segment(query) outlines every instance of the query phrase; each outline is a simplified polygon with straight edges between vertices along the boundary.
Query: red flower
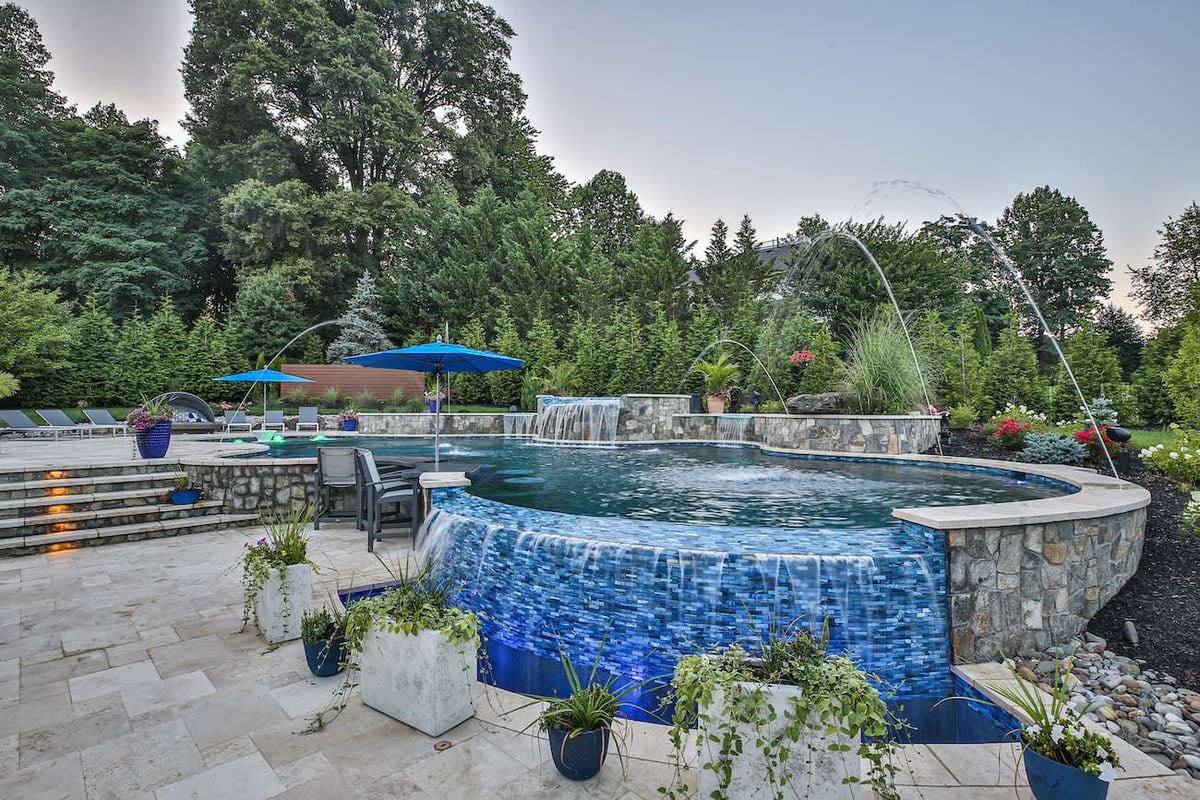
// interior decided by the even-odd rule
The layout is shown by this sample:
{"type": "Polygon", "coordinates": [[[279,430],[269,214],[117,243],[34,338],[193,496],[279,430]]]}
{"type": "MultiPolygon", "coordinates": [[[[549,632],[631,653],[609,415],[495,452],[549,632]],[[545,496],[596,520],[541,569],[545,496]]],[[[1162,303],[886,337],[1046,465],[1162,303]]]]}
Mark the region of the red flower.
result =
{"type": "Polygon", "coordinates": [[[814,362],[817,358],[815,354],[806,349],[796,351],[788,358],[792,366],[797,366],[801,364],[808,364],[814,362]]]}

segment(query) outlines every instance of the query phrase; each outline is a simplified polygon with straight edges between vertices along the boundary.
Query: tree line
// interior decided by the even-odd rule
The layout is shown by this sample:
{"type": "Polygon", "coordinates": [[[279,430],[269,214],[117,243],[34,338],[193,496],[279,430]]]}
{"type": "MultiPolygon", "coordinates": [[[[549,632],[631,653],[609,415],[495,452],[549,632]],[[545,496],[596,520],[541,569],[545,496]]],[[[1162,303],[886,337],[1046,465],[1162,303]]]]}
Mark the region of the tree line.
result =
{"type": "MultiPolygon", "coordinates": [[[[218,397],[211,376],[259,364],[309,324],[342,319],[297,343],[284,357],[308,361],[430,339],[448,325],[453,340],[527,358],[525,373],[458,379],[462,400],[509,406],[543,385],[580,394],[676,390],[694,358],[719,337],[735,338],[754,350],[789,393],[827,387],[850,330],[888,299],[856,239],[878,259],[935,368],[938,402],[975,405],[983,417],[1014,396],[1046,407],[1065,406],[1060,377],[1039,328],[1005,276],[989,238],[1003,247],[1039,302],[1051,330],[1097,366],[1093,390],[1121,396],[1128,412],[1153,422],[1180,414],[1167,363],[1181,358],[1194,310],[1176,275],[1197,282],[1200,211],[1193,205],[1167,224],[1151,263],[1134,271],[1136,299],[1159,332],[1144,349],[1137,320],[1104,300],[1112,289],[1102,235],[1081,203],[1048,185],[1020,194],[992,224],[945,216],[914,229],[882,219],[833,225],[816,215],[800,219],[785,254],[771,263],[761,258],[753,220],[716,221],[702,253],[673,215],[650,216],[622,175],[609,169],[573,186],[537,148],[520,77],[509,67],[512,28],[488,6],[465,0],[382,0],[353,4],[281,0],[191,0],[195,22],[182,65],[189,141],[184,154],[167,145],[152,121],[130,121],[111,104],[79,113],[54,91],[47,53],[33,18],[12,3],[0,7],[0,339],[0,369],[20,378],[20,404],[128,403],[170,387],[218,397]],[[818,360],[798,371],[788,357],[804,348],[818,360]]],[[[745,363],[745,391],[771,392],[760,369],[745,363]]]]}

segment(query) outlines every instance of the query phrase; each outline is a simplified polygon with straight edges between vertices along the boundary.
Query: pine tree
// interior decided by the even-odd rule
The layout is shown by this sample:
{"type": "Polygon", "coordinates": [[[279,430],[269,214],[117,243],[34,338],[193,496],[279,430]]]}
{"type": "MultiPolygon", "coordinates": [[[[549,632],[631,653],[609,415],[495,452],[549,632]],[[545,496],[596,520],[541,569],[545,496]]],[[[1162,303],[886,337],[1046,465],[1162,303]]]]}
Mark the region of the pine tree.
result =
{"type": "Polygon", "coordinates": [[[187,381],[186,364],[189,359],[188,340],[188,333],[172,301],[169,297],[163,300],[154,314],[148,321],[150,335],[156,346],[157,356],[155,370],[164,390],[182,390],[187,381]]]}
{"type": "MultiPolygon", "coordinates": [[[[480,373],[460,373],[449,376],[453,402],[461,404],[488,404],[491,398],[490,388],[487,375],[480,373]]],[[[471,320],[461,329],[456,338],[457,343],[469,348],[482,350],[487,349],[486,333],[480,320],[471,320]]]]}
{"type": "Polygon", "coordinates": [[[660,393],[675,393],[684,377],[684,372],[687,366],[683,356],[683,345],[677,320],[668,320],[662,308],[657,306],[653,311],[651,324],[645,331],[647,354],[647,361],[650,367],[651,375],[650,391],[660,393]]]}
{"type": "MultiPolygon", "coordinates": [[[[1010,315],[1006,326],[1001,332],[999,344],[987,359],[984,370],[984,386],[986,395],[990,398],[995,408],[1002,408],[1009,403],[1038,409],[1043,405],[1044,387],[1038,373],[1037,361],[1033,346],[1017,329],[1015,317],[1010,315]]],[[[980,410],[985,416],[991,409],[980,410]]]]}
{"type": "MultiPolygon", "coordinates": [[[[487,377],[491,392],[492,403],[497,406],[508,407],[521,404],[522,384],[525,370],[505,370],[488,373],[487,377]]],[[[502,306],[496,318],[495,332],[490,350],[501,354],[520,358],[524,358],[524,349],[519,335],[506,307],[502,306]]]]}
{"type": "Polygon", "coordinates": [[[525,356],[525,371],[534,374],[540,378],[562,361],[560,350],[553,329],[545,319],[539,317],[534,321],[525,338],[524,350],[525,356]]]}
{"type": "Polygon", "coordinates": [[[580,393],[586,396],[604,395],[611,374],[610,355],[600,344],[601,332],[596,322],[580,317],[574,322],[567,336],[566,350],[575,368],[574,374],[577,387],[580,393]]]}
{"type": "Polygon", "coordinates": [[[223,393],[228,391],[231,384],[216,382],[215,378],[232,373],[225,337],[210,312],[197,319],[187,337],[187,348],[188,356],[185,360],[182,389],[204,398],[222,398],[223,393]]]}
{"type": "Polygon", "coordinates": [[[340,326],[339,334],[327,350],[326,356],[328,363],[336,363],[349,356],[390,349],[392,345],[384,329],[384,316],[380,307],[375,281],[369,270],[364,269],[344,313],[338,319],[340,326]]]}
{"type": "Polygon", "coordinates": [[[86,301],[79,317],[74,320],[72,335],[77,344],[72,359],[72,365],[69,375],[70,394],[74,400],[83,400],[90,405],[103,406],[114,403],[117,398],[114,386],[119,376],[115,375],[117,344],[116,327],[112,319],[100,304],[98,298],[92,295],[86,301]]]}
{"type": "Polygon", "coordinates": [[[618,396],[624,394],[645,392],[649,381],[649,370],[646,361],[646,350],[638,315],[632,309],[622,308],[605,329],[603,346],[613,353],[613,370],[607,388],[608,396],[618,396]]]}

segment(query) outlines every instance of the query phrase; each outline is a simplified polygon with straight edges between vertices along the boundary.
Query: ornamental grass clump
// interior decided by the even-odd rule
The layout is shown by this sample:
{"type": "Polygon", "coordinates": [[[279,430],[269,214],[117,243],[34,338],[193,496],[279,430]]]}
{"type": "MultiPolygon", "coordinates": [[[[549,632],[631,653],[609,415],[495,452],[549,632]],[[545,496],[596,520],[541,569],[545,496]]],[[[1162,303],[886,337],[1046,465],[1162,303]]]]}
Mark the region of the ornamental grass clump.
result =
{"type": "Polygon", "coordinates": [[[926,407],[922,375],[928,380],[934,379],[924,361],[919,371],[903,330],[894,314],[881,313],[857,325],[840,368],[841,376],[837,386],[851,412],[862,414],[902,414],[926,407]]]}
{"type": "Polygon", "coordinates": [[[676,773],[671,785],[659,791],[672,799],[689,796],[682,774],[689,765],[682,753],[690,728],[700,728],[702,749],[699,770],[715,772],[718,788],[713,797],[724,796],[733,781],[734,761],[755,747],[764,758],[765,797],[782,799],[803,788],[804,775],[793,774],[791,766],[801,748],[826,749],[853,764],[840,782],[865,784],[884,800],[898,798],[893,782],[898,769],[892,762],[894,746],[887,738],[890,714],[877,686],[878,679],[859,668],[849,657],[828,652],[828,619],[820,639],[803,629],[778,635],[775,631],[751,652],[737,644],[705,654],[685,656],[676,667],[665,703],[675,703],[670,738],[675,750],[676,773]],[[768,689],[779,686],[800,689],[783,700],[784,707],[776,707],[768,689]],[[869,774],[864,778],[859,775],[859,759],[865,760],[869,774]]]}

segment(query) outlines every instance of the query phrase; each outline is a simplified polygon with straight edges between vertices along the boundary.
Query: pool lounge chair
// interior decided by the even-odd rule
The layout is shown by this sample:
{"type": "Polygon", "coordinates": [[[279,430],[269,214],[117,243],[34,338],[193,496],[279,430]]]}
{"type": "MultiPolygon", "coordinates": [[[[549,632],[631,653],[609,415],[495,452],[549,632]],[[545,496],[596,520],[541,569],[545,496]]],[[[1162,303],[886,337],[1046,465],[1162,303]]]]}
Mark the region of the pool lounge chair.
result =
{"type": "Polygon", "coordinates": [[[76,433],[82,438],[85,427],[73,424],[69,426],[42,426],[37,424],[20,410],[0,410],[0,418],[11,432],[42,434],[52,434],[56,441],[61,433],[76,433]]]}
{"type": "Polygon", "coordinates": [[[320,426],[319,424],[318,407],[314,406],[300,406],[298,420],[296,424],[296,430],[299,431],[310,427],[315,431],[319,431],[320,426]]]}
{"type": "Polygon", "coordinates": [[[281,410],[269,410],[265,412],[265,417],[261,427],[264,430],[277,430],[283,432],[286,428],[286,424],[284,418],[284,412],[281,410]]]}
{"type": "Polygon", "coordinates": [[[62,409],[39,409],[35,411],[49,426],[61,428],[68,430],[80,429],[81,433],[85,431],[89,439],[95,429],[93,425],[89,424],[78,424],[72,419],[62,409]]]}
{"type": "Polygon", "coordinates": [[[253,424],[246,419],[245,412],[240,410],[235,411],[231,410],[224,412],[225,428],[225,432],[231,432],[235,429],[242,429],[248,432],[252,430],[253,424]]]}
{"type": "Polygon", "coordinates": [[[126,423],[116,420],[107,409],[84,409],[83,412],[89,421],[96,430],[107,429],[111,430],[115,433],[119,430],[123,435],[127,435],[128,431],[128,427],[126,423]]]}

